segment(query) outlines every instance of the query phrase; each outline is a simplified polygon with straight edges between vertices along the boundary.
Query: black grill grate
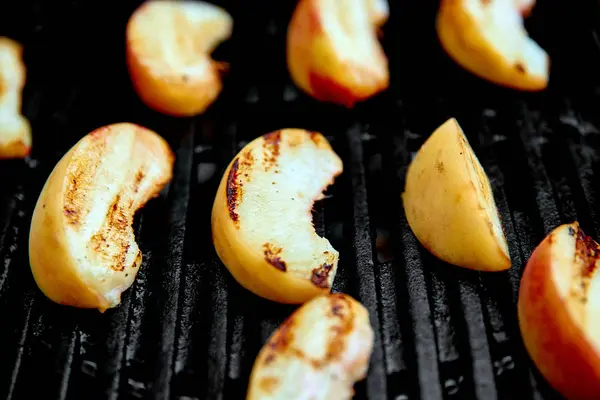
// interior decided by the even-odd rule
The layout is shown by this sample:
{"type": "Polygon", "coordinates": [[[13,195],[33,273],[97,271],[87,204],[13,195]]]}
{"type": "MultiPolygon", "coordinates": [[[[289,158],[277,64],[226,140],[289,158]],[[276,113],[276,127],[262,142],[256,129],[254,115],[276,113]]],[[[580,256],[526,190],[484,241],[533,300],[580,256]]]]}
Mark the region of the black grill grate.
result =
{"type": "Polygon", "coordinates": [[[294,308],[266,302],[241,289],[221,265],[211,244],[210,209],[221,174],[235,153],[253,137],[283,127],[301,127],[323,132],[343,159],[346,170],[315,210],[316,228],[341,252],[340,267],[333,289],[356,295],[369,310],[377,338],[368,378],[356,386],[357,398],[434,399],[558,398],[531,365],[521,343],[515,307],[520,276],[526,260],[539,241],[556,225],[578,219],[589,234],[598,237],[600,222],[598,211],[599,79],[598,2],[541,0],[528,24],[532,36],[550,52],[553,64],[551,88],[537,95],[510,92],[475,79],[448,60],[438,46],[433,25],[437,4],[413,0],[393,1],[383,41],[391,62],[392,89],[350,111],[313,101],[295,90],[286,72],[284,52],[286,26],[295,2],[223,1],[235,18],[234,38],[218,50],[218,58],[232,62],[222,96],[206,115],[190,120],[175,120],[147,111],[132,92],[124,64],[123,43],[125,22],[138,2],[36,1],[0,5],[0,34],[8,34],[25,44],[28,75],[24,108],[34,127],[34,148],[31,160],[0,163],[0,392],[7,399],[28,398],[41,387],[47,398],[157,398],[196,399],[243,398],[254,357],[268,336],[294,308]],[[31,212],[43,183],[60,156],[84,134],[101,125],[126,120],[148,126],[164,135],[177,153],[175,176],[164,195],[148,204],[136,219],[137,238],[145,257],[135,285],[125,293],[121,307],[103,314],[57,306],[42,297],[33,280],[28,266],[27,242],[31,212]],[[513,266],[508,273],[482,274],[445,266],[419,246],[406,222],[400,200],[406,166],[429,133],[449,116],[457,117],[491,179],[509,243],[513,266]]]}

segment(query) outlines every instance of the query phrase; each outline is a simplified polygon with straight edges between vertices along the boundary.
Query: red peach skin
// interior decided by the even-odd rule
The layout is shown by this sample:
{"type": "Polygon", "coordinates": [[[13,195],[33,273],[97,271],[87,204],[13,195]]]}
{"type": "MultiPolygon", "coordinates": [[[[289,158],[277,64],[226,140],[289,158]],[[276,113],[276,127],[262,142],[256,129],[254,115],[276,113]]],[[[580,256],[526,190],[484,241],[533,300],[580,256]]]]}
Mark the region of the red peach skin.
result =
{"type": "Polygon", "coordinates": [[[579,300],[559,293],[561,282],[557,282],[556,272],[558,268],[557,251],[570,255],[559,242],[569,240],[565,236],[578,231],[579,227],[574,224],[560,226],[538,246],[527,263],[521,282],[518,304],[519,322],[525,345],[537,367],[553,387],[569,399],[600,399],[600,355],[598,350],[590,339],[590,334],[583,331],[585,325],[575,319],[572,307],[566,302],[579,300]]]}

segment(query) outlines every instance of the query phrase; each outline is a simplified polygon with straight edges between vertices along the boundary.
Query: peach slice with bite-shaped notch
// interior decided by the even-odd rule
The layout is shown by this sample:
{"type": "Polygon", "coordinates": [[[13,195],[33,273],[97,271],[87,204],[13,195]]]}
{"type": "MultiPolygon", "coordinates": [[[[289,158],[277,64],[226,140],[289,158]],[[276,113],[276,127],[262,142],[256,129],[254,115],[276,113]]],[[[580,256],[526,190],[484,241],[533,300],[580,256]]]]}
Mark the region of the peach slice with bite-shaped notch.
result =
{"type": "Polygon", "coordinates": [[[31,143],[31,128],[27,119],[21,114],[22,100],[22,91],[25,84],[26,74],[26,69],[22,59],[22,45],[6,37],[0,37],[0,159],[17,158],[25,157],[30,153],[31,143]]]}
{"type": "Polygon", "coordinates": [[[146,105],[159,112],[173,116],[183,117],[201,114],[211,105],[222,90],[221,74],[225,64],[211,60],[210,54],[222,42],[231,36],[233,22],[231,16],[224,10],[209,3],[188,1],[168,1],[152,0],[144,3],[132,14],[127,26],[126,54],[128,66],[133,84],[139,96],[146,105]]]}
{"type": "Polygon", "coordinates": [[[327,399],[350,400],[354,393],[352,385],[366,376],[373,346],[374,336],[365,307],[346,294],[331,294],[317,297],[300,307],[273,333],[256,358],[251,374],[247,396],[247,400],[264,399],[280,400],[295,399],[327,399]]]}
{"type": "Polygon", "coordinates": [[[236,280],[243,286],[259,296],[282,303],[302,303],[318,295],[329,292],[337,269],[338,253],[326,239],[317,235],[313,226],[311,212],[314,202],[322,198],[322,192],[342,171],[342,161],[334,152],[325,138],[319,133],[296,129],[283,129],[260,137],[247,144],[233,160],[225,171],[216,195],[212,211],[212,228],[213,240],[217,254],[236,280]]]}
{"type": "Polygon", "coordinates": [[[549,74],[549,58],[545,51],[529,37],[524,27],[522,13],[527,13],[533,5],[531,1],[485,0],[442,0],[436,22],[438,37],[443,48],[461,66],[472,73],[495,84],[523,91],[538,91],[546,88],[549,74]]]}
{"type": "Polygon", "coordinates": [[[503,232],[489,180],[457,121],[452,118],[439,127],[424,143],[409,166],[407,173],[405,190],[402,196],[407,220],[416,237],[432,254],[449,263],[466,268],[485,271],[496,271],[509,269],[511,265],[506,239],[503,232]]]}
{"type": "Polygon", "coordinates": [[[526,349],[539,370],[553,387],[568,399],[600,399],[600,275],[599,271],[600,247],[593,239],[585,235],[579,224],[575,223],[558,226],[537,246],[526,265],[520,284],[518,303],[519,324],[526,349]]]}
{"type": "Polygon", "coordinates": [[[132,226],[135,212],[150,199],[158,195],[161,190],[171,179],[174,157],[167,143],[159,135],[145,128],[129,123],[119,123],[100,128],[85,136],[68,151],[57,164],[44,185],[33,213],[29,241],[30,264],[36,283],[44,294],[56,303],[84,308],[98,308],[101,312],[120,304],[120,294],[132,285],[142,260],[142,255],[136,243],[132,226]]]}
{"type": "Polygon", "coordinates": [[[318,100],[336,103],[351,108],[356,102],[364,100],[387,88],[389,84],[388,60],[377,39],[377,28],[387,20],[388,10],[386,0],[300,0],[295,10],[288,28],[287,37],[287,63],[290,74],[297,86],[318,100]]]}

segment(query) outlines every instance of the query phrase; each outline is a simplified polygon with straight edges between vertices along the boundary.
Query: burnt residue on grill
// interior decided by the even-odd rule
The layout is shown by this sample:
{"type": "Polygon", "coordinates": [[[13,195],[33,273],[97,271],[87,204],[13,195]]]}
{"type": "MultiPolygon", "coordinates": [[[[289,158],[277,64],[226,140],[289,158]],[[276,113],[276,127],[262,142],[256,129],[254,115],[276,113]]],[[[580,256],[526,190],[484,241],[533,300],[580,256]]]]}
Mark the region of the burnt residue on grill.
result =
{"type": "Polygon", "coordinates": [[[312,270],[311,281],[314,285],[320,288],[328,288],[329,286],[327,281],[329,276],[329,274],[332,268],[332,264],[322,264],[321,266],[312,270]]]}
{"type": "Polygon", "coordinates": [[[227,182],[226,189],[226,195],[229,213],[230,217],[237,227],[239,223],[239,216],[236,211],[237,206],[241,197],[241,188],[239,184],[238,178],[239,158],[236,158],[233,163],[230,169],[227,182]]]}
{"type": "Polygon", "coordinates": [[[274,245],[270,243],[263,244],[263,249],[265,260],[271,265],[277,269],[284,272],[287,270],[285,261],[280,257],[281,253],[283,249],[274,245]]]}
{"type": "Polygon", "coordinates": [[[279,157],[280,153],[281,131],[276,131],[270,133],[263,136],[263,160],[265,167],[266,172],[277,166],[277,161],[279,157]]]}

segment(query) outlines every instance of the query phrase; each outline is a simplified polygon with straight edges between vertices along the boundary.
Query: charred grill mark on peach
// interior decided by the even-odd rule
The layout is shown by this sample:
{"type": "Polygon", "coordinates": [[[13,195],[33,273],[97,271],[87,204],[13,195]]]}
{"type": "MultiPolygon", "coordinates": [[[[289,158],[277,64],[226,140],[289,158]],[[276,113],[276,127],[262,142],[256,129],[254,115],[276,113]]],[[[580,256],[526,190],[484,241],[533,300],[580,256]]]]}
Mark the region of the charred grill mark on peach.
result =
{"type": "Polygon", "coordinates": [[[90,245],[93,251],[101,257],[110,262],[110,267],[115,271],[123,271],[129,248],[129,244],[127,240],[121,236],[114,237],[105,228],[90,238],[90,245]]]}
{"type": "Polygon", "coordinates": [[[142,260],[142,254],[141,250],[138,249],[136,256],[132,265],[132,268],[137,268],[141,266],[142,260]]]}
{"type": "MultiPolygon", "coordinates": [[[[73,154],[73,166],[67,169],[66,178],[68,181],[64,196],[63,213],[67,219],[67,223],[73,227],[76,228],[89,212],[89,208],[85,208],[87,193],[87,188],[91,185],[97,170],[101,161],[94,162],[88,159],[85,154],[73,154]]],[[[86,153],[97,154],[96,160],[101,160],[106,150],[106,144],[104,140],[94,140],[86,151],[86,153]]],[[[93,138],[98,139],[107,130],[102,128],[96,130],[90,134],[93,138]]]]}
{"type": "Polygon", "coordinates": [[[133,184],[133,192],[134,194],[138,192],[140,184],[143,179],[145,175],[144,171],[141,169],[136,173],[135,178],[133,184]]]}
{"type": "MultiPolygon", "coordinates": [[[[111,205],[108,209],[105,222],[98,232],[93,235],[90,239],[90,245],[94,252],[104,259],[110,262],[111,268],[116,271],[123,271],[130,246],[127,229],[131,222],[126,213],[127,212],[122,203],[128,200],[117,194],[111,205]]],[[[142,253],[137,253],[140,257],[142,253]]]]}
{"type": "Polygon", "coordinates": [[[324,264],[319,267],[312,270],[311,282],[317,287],[325,289],[329,287],[327,280],[330,272],[332,268],[332,264],[324,264]]]}
{"type": "Polygon", "coordinates": [[[83,171],[77,168],[69,179],[68,187],[65,193],[64,210],[64,214],[66,217],[69,225],[79,225],[80,219],[82,217],[81,212],[81,204],[84,200],[85,194],[79,192],[79,185],[78,180],[83,175],[83,171]]]}
{"type": "Polygon", "coordinates": [[[127,242],[123,247],[121,251],[120,263],[118,265],[120,271],[124,270],[124,266],[126,261],[128,250],[129,252],[130,244],[127,242]]]}
{"type": "Polygon", "coordinates": [[[129,225],[129,219],[126,214],[126,211],[122,205],[123,199],[120,194],[117,194],[112,204],[109,208],[106,215],[107,219],[106,220],[108,226],[113,228],[116,231],[121,232],[125,230],[129,225]]]}
{"type": "Polygon", "coordinates": [[[230,217],[236,226],[239,226],[239,216],[236,211],[236,208],[239,203],[241,195],[241,188],[239,184],[238,179],[239,158],[236,158],[233,163],[230,170],[227,182],[226,191],[226,195],[229,213],[230,217]]]}
{"type": "Polygon", "coordinates": [[[591,280],[597,268],[597,264],[600,257],[600,247],[593,239],[585,234],[583,230],[579,227],[576,233],[575,265],[580,267],[574,271],[575,276],[571,290],[571,295],[579,299],[585,304],[588,300],[588,291],[591,280]]]}
{"type": "Polygon", "coordinates": [[[343,311],[343,305],[340,304],[336,302],[333,302],[331,309],[332,315],[338,317],[342,317],[344,316],[343,311]]]}
{"type": "Polygon", "coordinates": [[[77,211],[65,205],[64,210],[64,214],[67,218],[68,223],[72,225],[76,225],[78,222],[78,218],[77,211]]]}
{"type": "Polygon", "coordinates": [[[271,133],[270,133],[263,136],[264,141],[263,144],[263,154],[265,167],[265,171],[268,171],[272,168],[276,167],[280,153],[281,131],[276,131],[271,133]]]}
{"type": "Polygon", "coordinates": [[[269,341],[269,347],[274,350],[280,351],[288,348],[293,339],[293,328],[295,324],[293,317],[287,319],[279,328],[273,337],[269,341]]]}
{"type": "Polygon", "coordinates": [[[291,317],[284,321],[270,339],[268,340],[267,345],[269,350],[264,360],[264,364],[267,365],[273,362],[278,353],[283,354],[288,350],[293,339],[293,328],[295,324],[293,317],[291,317]]]}
{"type": "Polygon", "coordinates": [[[515,65],[515,69],[520,73],[522,74],[526,72],[525,68],[522,63],[518,62],[515,65]]]}
{"type": "Polygon", "coordinates": [[[270,243],[264,243],[263,246],[263,250],[266,261],[271,265],[277,269],[284,272],[287,270],[286,263],[281,259],[280,255],[282,251],[282,248],[279,248],[270,243]]]}
{"type": "Polygon", "coordinates": [[[333,295],[329,297],[330,306],[335,315],[339,317],[338,323],[332,326],[327,347],[324,363],[325,363],[339,359],[341,355],[344,351],[346,346],[346,339],[354,327],[354,316],[350,302],[342,295],[333,295]]]}
{"type": "Polygon", "coordinates": [[[279,384],[279,380],[277,378],[273,377],[264,377],[266,378],[262,378],[259,382],[259,385],[263,391],[270,393],[273,392],[278,385],[279,384]]]}
{"type": "Polygon", "coordinates": [[[250,172],[254,163],[254,157],[251,150],[246,150],[242,155],[240,161],[240,171],[239,173],[243,174],[244,177],[246,181],[250,181],[250,172]]]}
{"type": "Polygon", "coordinates": [[[275,359],[275,355],[274,353],[270,353],[265,357],[264,361],[264,365],[267,366],[272,363],[275,359]]]}

